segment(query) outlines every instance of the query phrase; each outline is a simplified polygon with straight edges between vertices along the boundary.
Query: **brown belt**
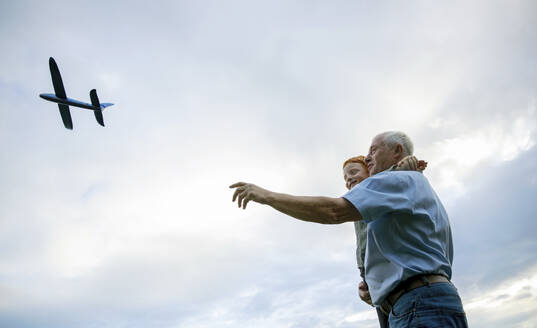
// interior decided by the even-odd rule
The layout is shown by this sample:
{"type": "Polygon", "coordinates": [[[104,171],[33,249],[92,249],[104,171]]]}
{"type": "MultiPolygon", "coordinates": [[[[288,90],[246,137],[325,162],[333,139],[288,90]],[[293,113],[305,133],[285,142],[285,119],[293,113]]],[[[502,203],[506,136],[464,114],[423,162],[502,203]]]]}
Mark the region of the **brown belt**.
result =
{"type": "Polygon", "coordinates": [[[425,275],[420,275],[414,276],[400,283],[387,297],[385,301],[381,304],[380,308],[384,314],[389,315],[392,308],[400,297],[407,292],[420,287],[426,286],[437,283],[444,282],[450,282],[445,276],[437,274],[427,274],[425,275]]]}

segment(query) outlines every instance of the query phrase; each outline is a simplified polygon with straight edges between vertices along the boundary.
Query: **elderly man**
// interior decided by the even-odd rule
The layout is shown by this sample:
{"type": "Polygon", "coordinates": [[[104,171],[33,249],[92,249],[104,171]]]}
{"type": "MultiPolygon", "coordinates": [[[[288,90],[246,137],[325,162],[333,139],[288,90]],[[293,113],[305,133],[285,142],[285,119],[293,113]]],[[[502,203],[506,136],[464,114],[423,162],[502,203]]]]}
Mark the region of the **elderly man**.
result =
{"type": "Polygon", "coordinates": [[[467,327],[466,317],[457,291],[450,281],[452,272],[453,248],[449,220],[441,202],[423,174],[415,171],[393,171],[394,166],[403,158],[413,153],[412,141],[403,133],[390,131],[378,135],[373,139],[366,161],[371,176],[339,198],[298,196],[272,192],[252,184],[241,182],[233,184],[230,188],[236,188],[232,201],[237,200],[239,207],[245,208],[249,200],[265,204],[297,219],[325,224],[333,224],[362,220],[367,223],[367,243],[365,261],[365,274],[373,304],[382,308],[389,317],[389,327],[467,327]]]}

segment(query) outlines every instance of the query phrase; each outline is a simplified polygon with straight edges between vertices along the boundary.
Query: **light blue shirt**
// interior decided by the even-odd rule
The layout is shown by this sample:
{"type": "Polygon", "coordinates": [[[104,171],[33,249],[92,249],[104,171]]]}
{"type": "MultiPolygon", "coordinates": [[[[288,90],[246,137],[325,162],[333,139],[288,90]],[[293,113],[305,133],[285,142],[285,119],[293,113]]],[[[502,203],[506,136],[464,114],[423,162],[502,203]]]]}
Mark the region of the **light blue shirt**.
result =
{"type": "Polygon", "coordinates": [[[367,243],[365,259],[365,275],[374,306],[379,306],[394,288],[401,282],[415,275],[431,273],[442,274],[451,279],[451,267],[453,259],[453,247],[451,230],[447,213],[438,197],[423,174],[415,171],[384,171],[366,179],[342,196],[355,206],[367,224],[367,243]]]}

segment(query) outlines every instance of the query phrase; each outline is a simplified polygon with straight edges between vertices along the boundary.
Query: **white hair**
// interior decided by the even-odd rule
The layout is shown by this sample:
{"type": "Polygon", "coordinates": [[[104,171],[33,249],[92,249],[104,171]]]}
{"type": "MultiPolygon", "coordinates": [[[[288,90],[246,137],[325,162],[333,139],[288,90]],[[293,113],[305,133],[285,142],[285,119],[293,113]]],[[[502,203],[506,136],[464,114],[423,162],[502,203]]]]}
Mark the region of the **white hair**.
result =
{"type": "Polygon", "coordinates": [[[414,146],[410,138],[404,132],[398,131],[388,131],[377,135],[382,138],[383,143],[390,148],[395,148],[399,143],[402,147],[403,151],[403,155],[406,156],[413,155],[414,146]]]}

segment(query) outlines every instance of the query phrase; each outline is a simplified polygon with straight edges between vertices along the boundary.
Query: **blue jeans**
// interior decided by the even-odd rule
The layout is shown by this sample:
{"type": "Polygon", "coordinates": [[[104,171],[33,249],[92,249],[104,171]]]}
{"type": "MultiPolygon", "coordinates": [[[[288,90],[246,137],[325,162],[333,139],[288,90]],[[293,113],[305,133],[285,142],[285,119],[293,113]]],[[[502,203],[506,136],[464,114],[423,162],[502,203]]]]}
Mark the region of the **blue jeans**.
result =
{"type": "Polygon", "coordinates": [[[415,328],[437,328],[460,327],[467,328],[468,326],[465,313],[463,309],[461,300],[455,287],[449,282],[437,283],[414,289],[402,295],[395,304],[389,316],[389,324],[390,328],[408,327],[415,328]]]}

